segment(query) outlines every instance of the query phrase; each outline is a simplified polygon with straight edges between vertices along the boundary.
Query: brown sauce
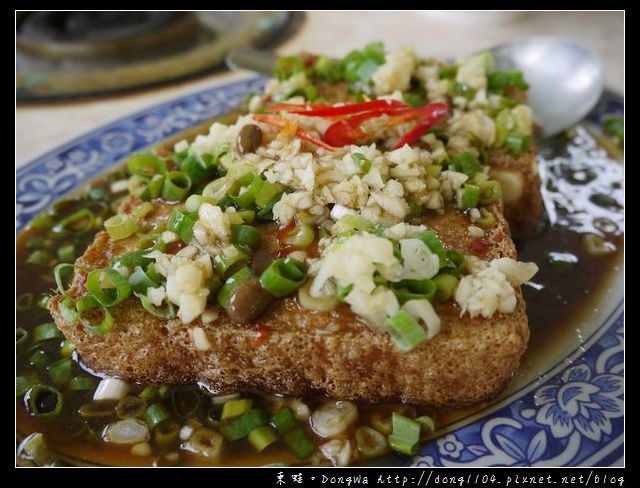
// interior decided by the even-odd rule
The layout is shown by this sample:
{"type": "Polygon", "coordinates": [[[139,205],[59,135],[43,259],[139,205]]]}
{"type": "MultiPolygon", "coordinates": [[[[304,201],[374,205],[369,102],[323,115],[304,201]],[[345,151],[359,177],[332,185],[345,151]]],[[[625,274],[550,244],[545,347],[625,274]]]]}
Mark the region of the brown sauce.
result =
{"type": "MultiPolygon", "coordinates": [[[[524,288],[531,333],[529,348],[512,382],[499,397],[486,404],[460,410],[435,412],[439,428],[434,435],[471,421],[514,391],[536,379],[586,340],[599,325],[588,318],[609,294],[617,295],[615,288],[616,278],[622,270],[622,257],[624,225],[622,205],[623,197],[623,171],[621,163],[608,157],[585,128],[577,127],[569,137],[560,137],[539,148],[546,217],[535,233],[524,236],[515,236],[520,260],[536,262],[541,269],[532,282],[524,288]],[[591,233],[605,240],[615,251],[605,255],[593,256],[585,249],[584,233],[591,233]],[[594,199],[593,195],[605,195],[609,197],[594,199]]],[[[63,463],[134,466],[148,466],[154,462],[151,456],[131,456],[129,447],[104,443],[97,434],[78,433],[76,417],[68,413],[62,417],[50,420],[29,415],[20,396],[16,405],[17,439],[34,432],[43,432],[48,445],[63,463]]],[[[221,465],[261,465],[278,462],[296,464],[296,459],[286,448],[278,444],[258,454],[245,442],[226,443],[221,457],[214,462],[188,453],[183,454],[182,465],[214,464],[221,465]]],[[[26,245],[37,232],[28,230],[18,235],[16,259],[18,264],[16,279],[17,296],[30,292],[36,298],[56,287],[50,273],[36,270],[24,263],[31,252],[26,245]]],[[[17,325],[28,330],[51,319],[45,308],[32,307],[27,314],[17,310],[17,325]]],[[[359,423],[368,423],[374,414],[387,414],[398,405],[362,406],[359,423]]],[[[165,149],[181,138],[192,138],[211,123],[207,122],[164,143],[165,149]]],[[[91,397],[80,395],[66,411],[74,412],[81,403],[91,397]]],[[[17,371],[18,376],[26,368],[24,358],[18,358],[17,371]]],[[[316,405],[319,399],[308,399],[310,406],[316,405]]],[[[76,362],[74,371],[81,373],[80,367],[76,362]]],[[[233,120],[237,114],[230,114],[227,120],[233,120]]],[[[143,388],[137,385],[133,394],[143,388]]],[[[47,347],[58,347],[60,342],[56,343],[47,347]]]]}

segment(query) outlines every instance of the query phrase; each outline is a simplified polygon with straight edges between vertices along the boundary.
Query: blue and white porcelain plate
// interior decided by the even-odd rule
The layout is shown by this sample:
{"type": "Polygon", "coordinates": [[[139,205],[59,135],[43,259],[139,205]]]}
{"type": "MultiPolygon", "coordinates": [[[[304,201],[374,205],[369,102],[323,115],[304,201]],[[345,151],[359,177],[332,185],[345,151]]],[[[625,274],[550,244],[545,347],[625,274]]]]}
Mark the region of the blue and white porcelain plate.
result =
{"type": "MultiPolygon", "coordinates": [[[[409,463],[420,466],[621,466],[624,462],[624,357],[622,273],[596,310],[587,318],[589,335],[583,336],[581,346],[567,353],[554,364],[545,365],[543,374],[510,390],[486,409],[447,427],[441,436],[423,445],[419,454],[409,463]]],[[[21,230],[33,216],[64,195],[115,165],[130,153],[158,143],[171,136],[237,107],[248,93],[261,91],[265,81],[264,77],[252,77],[212,88],[152,107],[99,128],[52,150],[22,167],[16,172],[16,229],[21,230]]],[[[588,119],[598,125],[604,113],[623,113],[621,98],[606,92],[601,102],[588,119]]],[[[400,464],[399,458],[385,460],[385,464],[400,464]]]]}

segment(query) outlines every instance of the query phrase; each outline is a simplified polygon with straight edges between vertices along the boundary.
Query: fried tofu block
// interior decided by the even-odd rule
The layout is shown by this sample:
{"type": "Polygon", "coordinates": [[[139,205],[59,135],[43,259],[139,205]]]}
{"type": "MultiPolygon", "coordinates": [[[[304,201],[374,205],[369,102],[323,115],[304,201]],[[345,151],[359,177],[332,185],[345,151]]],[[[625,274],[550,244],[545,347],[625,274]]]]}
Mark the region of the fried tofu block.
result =
{"type": "MultiPolygon", "coordinates": [[[[256,323],[247,326],[234,323],[222,309],[216,320],[203,325],[199,319],[187,325],[176,319],[164,321],[146,312],[137,299],[131,298],[110,310],[116,323],[110,333],[102,336],[91,335],[81,325],[67,322],[60,313],[61,295],[54,296],[48,306],[59,328],[76,346],[80,358],[89,368],[133,382],[164,384],[203,382],[221,393],[256,389],[286,395],[325,395],[335,399],[360,400],[368,402],[401,401],[436,407],[462,407],[490,398],[508,382],[526,348],[529,332],[522,293],[517,289],[517,309],[511,314],[497,313],[490,318],[462,316],[456,303],[436,304],[436,310],[442,321],[442,330],[438,335],[409,352],[399,351],[386,331],[368,325],[344,305],[330,312],[316,312],[303,309],[293,297],[280,300],[256,323]],[[197,348],[191,331],[197,326],[204,330],[209,345],[208,349],[197,348]],[[268,333],[263,342],[255,341],[257,328],[268,333]]],[[[114,242],[102,231],[79,260],[71,294],[77,297],[85,294],[86,272],[107,265],[110,258],[134,249],[134,238],[114,242]]],[[[473,239],[468,232],[469,220],[465,215],[452,212],[427,218],[425,223],[435,231],[446,246],[468,252],[473,239]]],[[[499,222],[484,236],[490,245],[485,258],[515,257],[515,248],[499,203],[490,207],[499,222]]],[[[172,206],[160,204],[148,218],[167,216],[172,206]]],[[[134,203],[128,203],[123,210],[130,211],[134,203]]]]}

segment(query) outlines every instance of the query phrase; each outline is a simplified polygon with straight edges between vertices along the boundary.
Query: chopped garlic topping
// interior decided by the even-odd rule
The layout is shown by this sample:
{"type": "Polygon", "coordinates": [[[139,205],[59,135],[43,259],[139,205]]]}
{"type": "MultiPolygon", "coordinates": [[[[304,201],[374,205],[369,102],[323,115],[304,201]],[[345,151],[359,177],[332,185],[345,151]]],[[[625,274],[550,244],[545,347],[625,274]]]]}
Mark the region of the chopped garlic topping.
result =
{"type": "Polygon", "coordinates": [[[199,327],[196,327],[192,329],[191,328],[190,332],[196,349],[202,351],[206,351],[210,349],[211,345],[203,328],[199,327]]]}
{"type": "Polygon", "coordinates": [[[413,71],[417,61],[417,57],[415,53],[411,48],[405,47],[398,51],[388,54],[384,63],[373,75],[373,80],[376,93],[380,95],[386,94],[390,94],[397,90],[404,91],[408,89],[413,71]]]}
{"type": "Polygon", "coordinates": [[[403,239],[399,241],[403,263],[402,279],[413,279],[420,280],[429,279],[433,277],[438,273],[440,264],[439,257],[429,249],[429,248],[422,240],[413,238],[415,239],[403,239]]]}
{"type": "Polygon", "coordinates": [[[488,318],[496,312],[511,313],[516,309],[517,301],[514,286],[519,286],[533,276],[539,268],[533,263],[520,263],[510,258],[499,258],[488,263],[478,260],[473,262],[474,272],[465,276],[461,279],[455,294],[455,299],[462,309],[461,314],[468,312],[471,317],[481,316],[488,318]]]}

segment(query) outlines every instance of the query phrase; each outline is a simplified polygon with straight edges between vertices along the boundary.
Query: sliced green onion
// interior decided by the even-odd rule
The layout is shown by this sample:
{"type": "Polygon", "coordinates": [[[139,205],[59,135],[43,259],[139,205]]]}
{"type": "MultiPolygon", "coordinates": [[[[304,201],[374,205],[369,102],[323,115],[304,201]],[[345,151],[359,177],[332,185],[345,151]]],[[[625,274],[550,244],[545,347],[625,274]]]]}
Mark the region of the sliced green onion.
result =
{"type": "Polygon", "coordinates": [[[425,98],[422,93],[410,92],[404,92],[402,95],[404,101],[413,107],[420,107],[425,105],[425,98]]]}
{"type": "Polygon", "coordinates": [[[183,417],[185,418],[194,415],[200,406],[201,402],[201,396],[195,389],[189,386],[177,386],[171,390],[171,399],[173,410],[179,417],[183,417]]]}
{"type": "Polygon", "coordinates": [[[139,397],[127,396],[118,401],[115,409],[117,416],[122,419],[133,418],[141,418],[145,413],[147,409],[147,403],[145,399],[139,397]]]}
{"type": "Polygon", "coordinates": [[[50,228],[55,222],[54,218],[52,216],[45,213],[41,213],[33,218],[30,222],[29,225],[30,228],[40,230],[45,230],[50,228]]]}
{"type": "Polygon", "coordinates": [[[292,231],[286,234],[282,240],[284,244],[298,248],[305,248],[312,244],[315,239],[315,232],[313,226],[302,222],[298,220],[292,231]]]}
{"type": "Polygon", "coordinates": [[[458,208],[465,209],[474,208],[478,206],[479,199],[480,195],[480,188],[475,185],[465,183],[461,195],[461,197],[458,203],[458,208]]]}
{"type": "MultiPolygon", "coordinates": [[[[147,179],[137,175],[133,175],[129,178],[127,187],[130,194],[135,196],[142,197],[144,192],[148,192],[148,186],[147,179]]],[[[117,212],[118,208],[111,205],[112,210],[117,212]]],[[[150,197],[145,196],[144,200],[150,199],[150,197]]]]}
{"type": "MultiPolygon", "coordinates": [[[[150,200],[152,200],[160,197],[162,193],[164,187],[165,179],[165,175],[154,175],[148,183],[142,182],[142,189],[135,192],[130,192],[133,194],[138,194],[141,200],[143,200],[146,204],[150,200]]],[[[134,176],[132,179],[136,177],[134,176]]]]}
{"type": "Polygon", "coordinates": [[[104,222],[105,229],[112,240],[119,240],[127,238],[134,234],[139,230],[135,220],[131,216],[127,215],[118,214],[111,217],[104,222]]]}
{"type": "Polygon", "coordinates": [[[141,267],[138,265],[128,278],[128,282],[131,287],[132,291],[144,294],[146,294],[147,289],[151,287],[155,288],[159,286],[159,282],[155,280],[141,267]]]}
{"type": "Polygon", "coordinates": [[[16,330],[16,353],[19,357],[24,352],[29,341],[29,332],[23,328],[17,327],[16,330]]]}
{"type": "Polygon", "coordinates": [[[167,445],[175,441],[178,437],[180,430],[180,425],[176,422],[170,420],[166,420],[158,424],[154,432],[154,438],[157,444],[161,446],[167,445]]]}
{"type": "Polygon", "coordinates": [[[54,385],[59,387],[64,385],[69,382],[72,376],[72,363],[71,359],[67,358],[63,358],[51,364],[46,368],[49,374],[54,385]]]}
{"type": "Polygon", "coordinates": [[[210,179],[215,174],[215,168],[207,163],[199,154],[194,151],[190,151],[188,155],[180,164],[180,170],[188,175],[193,185],[197,185],[206,180],[210,179]]]}
{"type": "Polygon", "coordinates": [[[295,56],[285,56],[278,58],[273,68],[273,76],[282,81],[286,80],[295,74],[305,72],[305,66],[303,61],[300,56],[295,56]]]}
{"type": "Polygon", "coordinates": [[[236,247],[233,247],[220,254],[218,254],[212,259],[215,272],[224,279],[230,276],[241,267],[245,266],[250,262],[250,257],[245,253],[236,247]]]}
{"type": "Polygon", "coordinates": [[[26,249],[51,249],[54,245],[53,241],[42,236],[35,236],[28,239],[25,245],[26,249]]]}
{"type": "Polygon", "coordinates": [[[145,419],[151,430],[152,429],[165,420],[170,419],[170,415],[162,403],[154,403],[147,408],[145,414],[145,419]]]}
{"type": "Polygon", "coordinates": [[[255,249],[260,245],[261,239],[260,231],[256,227],[247,225],[232,225],[231,228],[232,229],[233,243],[240,246],[244,246],[255,249]]]}
{"type": "Polygon", "coordinates": [[[460,252],[453,250],[446,250],[446,262],[445,266],[449,273],[459,276],[463,273],[464,269],[465,257],[460,252]]]}
{"type": "Polygon", "coordinates": [[[366,457],[377,457],[383,454],[387,451],[387,442],[385,436],[373,428],[366,426],[361,426],[356,430],[355,435],[357,449],[366,457]]]}
{"type": "Polygon", "coordinates": [[[602,118],[603,124],[603,129],[605,133],[616,138],[619,146],[623,149],[624,143],[624,118],[622,115],[614,114],[607,114],[602,118]]]}
{"type": "Polygon", "coordinates": [[[252,446],[259,452],[263,451],[264,449],[278,440],[278,437],[275,432],[269,425],[264,425],[255,429],[249,434],[248,439],[252,446]]]}
{"type": "Polygon", "coordinates": [[[188,449],[208,458],[215,458],[219,456],[222,450],[223,440],[222,436],[217,432],[213,430],[201,427],[196,429],[186,443],[188,449]]]}
{"type": "Polygon", "coordinates": [[[112,268],[102,268],[90,272],[87,276],[86,287],[90,294],[102,305],[106,307],[116,306],[126,300],[130,295],[132,290],[126,278],[112,268]],[[110,287],[103,288],[104,279],[108,280],[110,287]]]}
{"type": "Polygon", "coordinates": [[[432,279],[436,286],[436,293],[435,298],[440,302],[447,302],[453,295],[458,285],[459,281],[457,277],[451,274],[445,273],[441,273],[432,279]]]}
{"type": "Polygon", "coordinates": [[[302,286],[306,279],[306,269],[305,264],[293,258],[288,257],[277,259],[270,264],[260,277],[261,286],[268,292],[277,297],[283,297],[288,295],[302,286]]]}
{"type": "Polygon", "coordinates": [[[27,258],[26,262],[29,264],[42,267],[48,266],[51,261],[52,261],[53,257],[51,253],[47,251],[43,250],[36,250],[27,258]]]}
{"type": "Polygon", "coordinates": [[[140,153],[138,154],[134,154],[129,157],[127,164],[128,169],[131,174],[147,178],[150,178],[157,174],[167,174],[167,166],[165,161],[152,154],[146,153],[140,153]]]}
{"type": "Polygon", "coordinates": [[[255,429],[264,425],[267,423],[267,419],[264,413],[261,409],[252,409],[247,413],[236,419],[230,423],[222,426],[221,431],[226,438],[230,441],[233,441],[245,438],[255,429]]]}
{"type": "Polygon", "coordinates": [[[40,384],[32,387],[26,394],[25,401],[31,415],[42,417],[53,417],[57,416],[61,413],[63,406],[63,394],[58,390],[50,386],[40,384]]]}
{"type": "Polygon", "coordinates": [[[284,434],[290,431],[296,427],[296,422],[292,413],[289,408],[283,408],[278,411],[270,419],[272,424],[273,424],[280,434],[284,434]]]}
{"type": "Polygon", "coordinates": [[[52,231],[57,234],[70,234],[79,235],[92,229],[94,224],[95,218],[94,214],[86,208],[82,208],[69,216],[62,220],[52,228],[52,231]]]}
{"type": "Polygon", "coordinates": [[[48,310],[48,305],[51,298],[48,293],[44,292],[44,293],[39,294],[37,298],[36,305],[40,308],[44,310],[48,310]]]}
{"type": "Polygon", "coordinates": [[[263,209],[273,205],[279,200],[279,196],[284,192],[283,188],[280,184],[276,183],[272,183],[268,181],[264,180],[262,185],[260,189],[257,193],[255,197],[254,203],[258,208],[263,209]]]}
{"type": "Polygon", "coordinates": [[[33,339],[34,343],[35,343],[51,339],[56,339],[64,337],[62,333],[58,328],[55,322],[50,322],[38,326],[34,328],[33,333],[33,339]]]}
{"type": "Polygon", "coordinates": [[[368,232],[373,229],[374,225],[371,221],[359,215],[345,215],[340,218],[340,222],[355,230],[368,232]]]}
{"type": "Polygon", "coordinates": [[[228,278],[223,285],[218,293],[217,298],[218,304],[224,308],[227,308],[231,297],[237,288],[244,283],[256,277],[251,269],[247,267],[243,267],[228,278]]]}
{"type": "Polygon", "coordinates": [[[199,209],[202,204],[207,203],[212,205],[216,205],[217,201],[216,199],[208,197],[201,195],[193,194],[188,197],[185,203],[185,210],[190,213],[194,212],[198,212],[199,209]]]}
{"type": "Polygon", "coordinates": [[[95,335],[105,335],[111,330],[114,324],[113,318],[109,311],[105,306],[101,306],[95,298],[91,296],[86,296],[75,302],[75,304],[78,318],[85,329],[89,332],[95,335]],[[96,325],[82,315],[86,312],[96,308],[102,308],[103,317],[102,321],[96,325]]]}
{"type": "Polygon", "coordinates": [[[297,427],[283,435],[283,441],[291,451],[295,454],[298,459],[303,459],[309,456],[315,450],[315,445],[308,435],[299,427],[297,427]]]}
{"type": "Polygon", "coordinates": [[[447,265],[448,261],[445,248],[444,247],[436,235],[436,234],[431,231],[425,231],[415,236],[418,240],[419,239],[424,242],[431,251],[438,255],[440,263],[441,268],[447,265]]]}
{"type": "Polygon", "coordinates": [[[392,434],[388,437],[388,441],[391,448],[400,453],[411,456],[417,454],[420,436],[420,424],[404,416],[394,412],[392,416],[393,430],[392,434]]]}
{"type": "Polygon", "coordinates": [[[431,433],[435,431],[436,427],[436,421],[434,417],[427,415],[416,417],[415,422],[419,423],[422,431],[426,431],[427,433],[431,433]]]}
{"type": "Polygon", "coordinates": [[[157,388],[156,388],[152,386],[146,386],[138,396],[143,399],[147,401],[151,401],[155,399],[158,395],[158,393],[157,388]]]}
{"type": "Polygon", "coordinates": [[[93,378],[81,376],[78,376],[71,379],[67,388],[71,391],[88,391],[92,390],[96,388],[98,384],[97,380],[93,378]]]}
{"type": "Polygon", "coordinates": [[[339,302],[343,303],[346,299],[347,297],[353,289],[354,285],[352,284],[346,285],[348,286],[343,286],[336,282],[337,296],[339,302]]]}
{"type": "Polygon", "coordinates": [[[436,284],[431,280],[404,280],[393,284],[391,288],[401,305],[410,300],[419,299],[425,299],[432,301],[436,293],[436,284]]]}
{"type": "Polygon", "coordinates": [[[79,321],[78,313],[77,313],[75,300],[70,298],[66,298],[59,304],[59,310],[61,314],[65,321],[73,324],[79,321]]]}
{"type": "Polygon", "coordinates": [[[29,357],[28,362],[33,366],[37,368],[41,368],[45,366],[49,361],[49,356],[44,350],[38,349],[29,357]]]}
{"type": "Polygon", "coordinates": [[[481,218],[475,222],[482,227],[487,228],[492,227],[496,225],[497,221],[494,215],[488,210],[484,208],[480,208],[481,218]]]}
{"type": "Polygon", "coordinates": [[[494,92],[501,93],[506,87],[511,86],[524,90],[528,89],[529,85],[525,82],[523,74],[521,71],[514,70],[512,71],[495,71],[488,74],[487,78],[488,90],[494,92]]]}
{"type": "Polygon", "coordinates": [[[81,417],[95,419],[100,418],[109,417],[113,416],[114,412],[115,405],[113,401],[107,400],[102,400],[98,401],[92,401],[82,404],[78,410],[78,413],[81,417]]]}
{"type": "Polygon", "coordinates": [[[140,301],[144,309],[148,312],[159,318],[166,320],[175,318],[175,312],[173,304],[167,300],[167,306],[161,308],[152,303],[150,299],[145,294],[134,292],[134,294],[140,301]]]}
{"type": "Polygon", "coordinates": [[[149,202],[144,202],[138,205],[133,209],[132,214],[135,217],[141,219],[147,216],[153,209],[153,205],[149,202]]]}
{"type": "Polygon", "coordinates": [[[150,252],[144,248],[143,250],[134,251],[121,255],[115,258],[110,261],[110,267],[116,267],[116,265],[126,267],[132,269],[138,266],[145,267],[153,261],[151,258],[144,257],[150,252]]]}
{"type": "Polygon", "coordinates": [[[397,346],[404,351],[410,351],[428,339],[426,331],[405,311],[403,310],[384,322],[384,327],[390,334],[397,346]]]}
{"type": "Polygon", "coordinates": [[[75,259],[75,245],[71,243],[60,247],[57,252],[58,258],[61,262],[73,262],[75,259]]]}
{"type": "Polygon", "coordinates": [[[54,277],[58,290],[62,295],[67,296],[68,292],[68,287],[72,281],[74,270],[74,265],[69,263],[59,263],[54,269],[54,277]]]}
{"type": "Polygon", "coordinates": [[[170,216],[167,229],[177,234],[183,242],[188,243],[191,241],[193,234],[193,228],[198,218],[198,213],[189,213],[179,210],[174,210],[170,216]]]}
{"type": "Polygon", "coordinates": [[[26,375],[16,376],[16,398],[21,396],[25,394],[33,387],[39,383],[39,379],[38,375],[34,370],[26,375]]]}
{"type": "Polygon", "coordinates": [[[76,348],[75,344],[69,340],[64,340],[61,345],[60,348],[60,353],[62,357],[70,357],[75,350],[76,348]]]}
{"type": "Polygon", "coordinates": [[[366,158],[363,154],[359,153],[352,153],[351,157],[354,163],[359,169],[362,172],[366,174],[370,171],[372,164],[370,160],[366,158]]]}
{"type": "Polygon", "coordinates": [[[485,182],[480,184],[479,203],[482,205],[487,205],[493,203],[501,198],[503,193],[502,186],[499,181],[495,180],[489,180],[485,182]]]}
{"type": "Polygon", "coordinates": [[[324,311],[329,311],[335,309],[339,302],[338,297],[336,294],[325,295],[317,297],[311,295],[309,290],[311,285],[311,281],[307,281],[307,283],[298,289],[298,300],[301,306],[309,310],[324,311]]]}
{"type": "Polygon", "coordinates": [[[463,97],[468,100],[472,100],[476,94],[476,90],[469,86],[468,84],[459,82],[454,80],[449,80],[449,87],[446,93],[451,97],[463,97]]]}
{"type": "Polygon", "coordinates": [[[265,181],[257,175],[250,173],[243,176],[236,181],[236,186],[240,188],[245,187],[246,190],[236,195],[230,194],[228,195],[237,207],[243,209],[249,209],[254,204],[255,200],[263,186],[265,181]]]}
{"type": "Polygon", "coordinates": [[[33,293],[24,293],[16,298],[16,310],[21,311],[29,310],[32,306],[34,297],[33,293]]]}
{"type": "Polygon", "coordinates": [[[253,400],[249,399],[235,399],[226,402],[223,407],[221,416],[219,420],[225,421],[245,414],[249,412],[253,404],[253,400]]]}
{"type": "Polygon", "coordinates": [[[449,169],[461,172],[471,177],[482,170],[482,166],[477,157],[473,153],[466,151],[452,156],[451,161],[452,159],[449,169]]]}
{"type": "Polygon", "coordinates": [[[166,175],[163,186],[162,197],[164,200],[171,201],[181,201],[185,199],[192,185],[191,180],[187,174],[179,171],[171,171],[166,175]]]}
{"type": "Polygon", "coordinates": [[[513,132],[508,134],[505,141],[505,146],[508,151],[513,155],[517,155],[523,151],[527,150],[532,144],[532,139],[530,135],[523,134],[521,133],[513,132]]]}

